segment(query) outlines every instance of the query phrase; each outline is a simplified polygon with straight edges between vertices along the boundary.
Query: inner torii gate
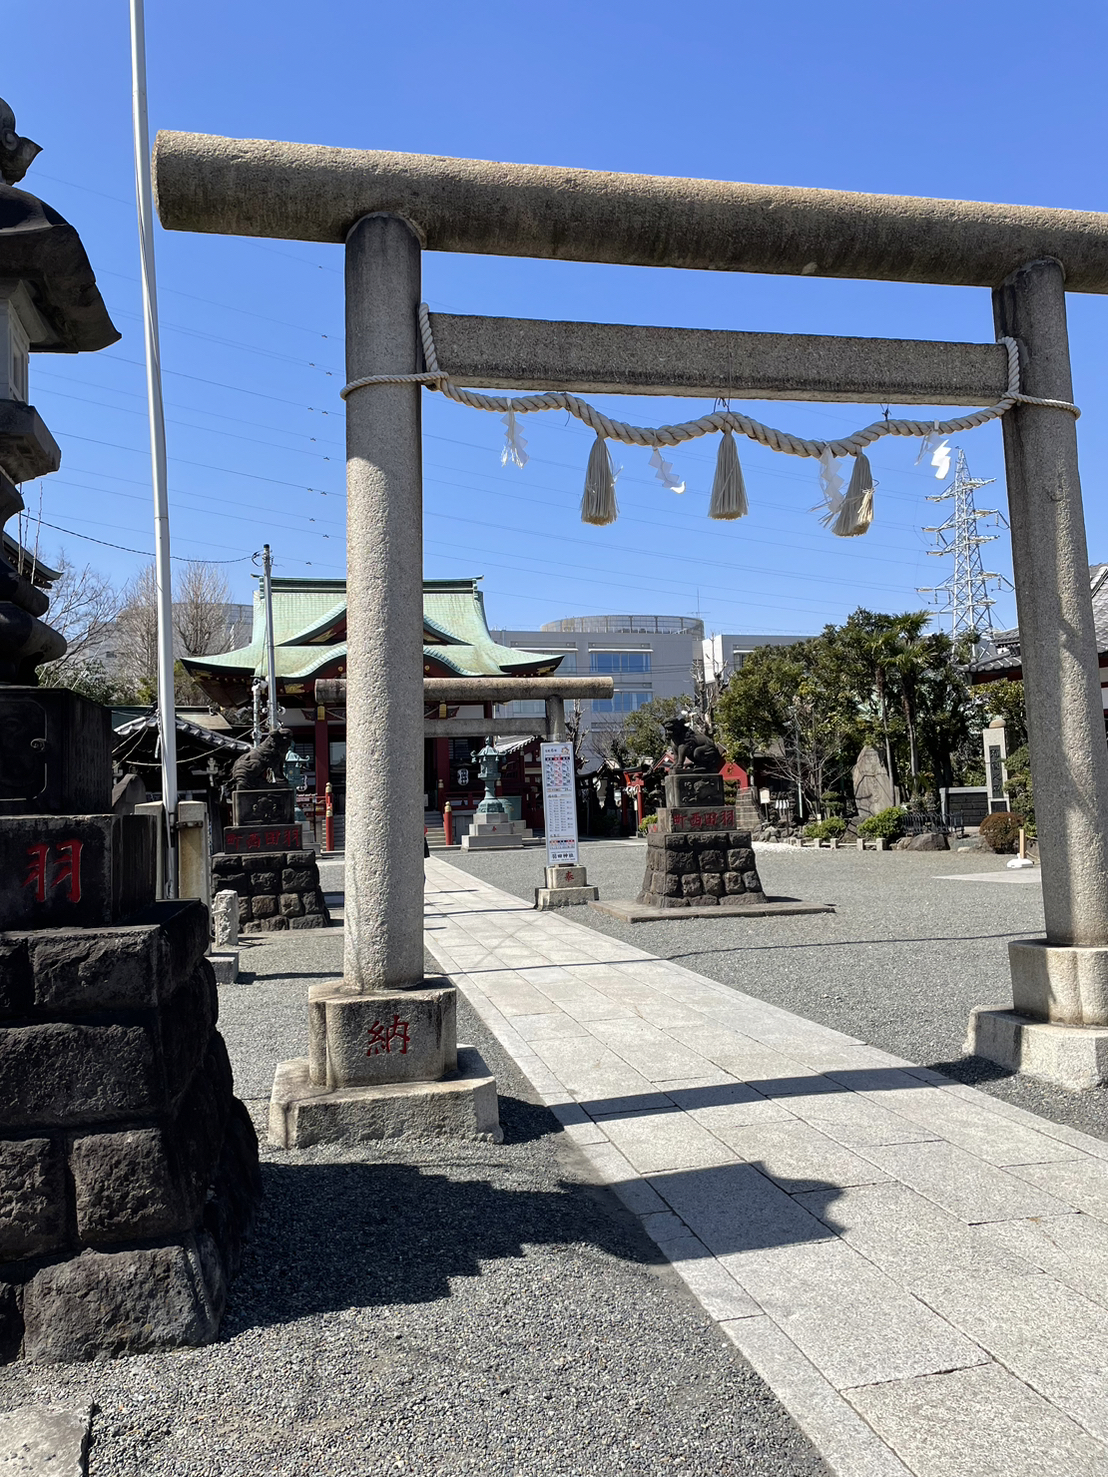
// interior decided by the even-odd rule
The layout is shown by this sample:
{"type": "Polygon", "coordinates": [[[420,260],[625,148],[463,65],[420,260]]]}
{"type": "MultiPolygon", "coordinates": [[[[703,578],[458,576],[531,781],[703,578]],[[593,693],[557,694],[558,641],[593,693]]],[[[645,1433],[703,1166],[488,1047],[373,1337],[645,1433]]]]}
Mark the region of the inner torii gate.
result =
{"type": "MultiPolygon", "coordinates": [[[[995,332],[1019,342],[1023,394],[1064,402],[1072,400],[1065,291],[1108,293],[1108,214],[630,175],[163,132],[153,155],[159,217],[168,229],[337,243],[346,247],[346,348],[348,380],[423,370],[417,315],[422,249],[653,266],[966,285],[992,288],[995,332]]],[[[1078,1086],[1108,1077],[1108,1033],[1066,1027],[1108,1027],[1108,762],[1088,577],[1074,415],[1064,409],[1018,404],[1005,415],[1003,432],[1019,622],[1042,866],[1047,938],[1010,946],[1015,1010],[976,1012],[970,1049],[1078,1086]]],[[[422,782],[420,386],[377,385],[351,395],[347,405],[349,657],[346,985],[363,992],[418,988],[423,980],[420,810],[422,782]]],[[[538,322],[435,314],[430,317],[441,366],[459,385],[484,388],[910,404],[985,405],[1002,397],[1007,379],[1002,346],[538,322]]]]}

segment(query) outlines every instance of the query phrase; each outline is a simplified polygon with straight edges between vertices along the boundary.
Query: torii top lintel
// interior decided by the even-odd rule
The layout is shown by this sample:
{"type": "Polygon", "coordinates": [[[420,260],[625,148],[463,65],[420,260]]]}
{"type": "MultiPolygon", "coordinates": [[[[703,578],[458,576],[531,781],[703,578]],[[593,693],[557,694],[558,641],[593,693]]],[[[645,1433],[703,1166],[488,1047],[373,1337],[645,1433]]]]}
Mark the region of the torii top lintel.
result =
{"type": "Polygon", "coordinates": [[[995,287],[1022,264],[1048,256],[1063,263],[1068,291],[1108,293],[1108,213],[627,174],[162,131],[152,157],[159,218],[167,229],[340,243],[358,218],[376,212],[396,213],[412,222],[429,250],[651,266],[995,287]]]}

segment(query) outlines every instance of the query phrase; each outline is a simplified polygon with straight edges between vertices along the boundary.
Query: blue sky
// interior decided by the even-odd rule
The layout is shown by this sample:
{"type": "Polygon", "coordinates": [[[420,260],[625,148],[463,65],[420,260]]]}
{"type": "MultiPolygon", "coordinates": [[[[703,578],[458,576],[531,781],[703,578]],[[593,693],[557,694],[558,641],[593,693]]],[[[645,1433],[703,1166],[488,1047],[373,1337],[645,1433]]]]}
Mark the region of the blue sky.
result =
{"type": "MultiPolygon", "coordinates": [[[[821,3],[691,6],[636,3],[354,5],[350,0],[147,3],[151,127],[651,173],[1104,209],[1106,7],[1091,0],[1042,5],[821,3]]],[[[618,447],[620,522],[603,530],[581,525],[577,510],[592,433],[559,414],[524,421],[532,459],[525,471],[500,466],[500,420],[425,395],[425,570],[429,577],[482,574],[492,624],[528,628],[559,616],[625,610],[702,615],[710,630],[807,633],[863,604],[885,610],[921,607],[916,586],[935,584],[945,571],[921,529],[944,515],[924,498],[939,488],[908,441],[887,441],[874,453],[878,517],[865,539],[836,540],[818,526],[814,464],[741,444],[752,515],[736,524],[705,519],[716,441],[702,440],[672,458],[690,490],[679,498],[655,482],[645,451],[618,447]]],[[[345,573],[341,248],[161,232],[158,250],[174,554],[225,561],[235,598],[250,598],[253,550],[270,541],[279,575],[345,573]]],[[[41,0],[6,17],[8,66],[1,90],[44,151],[24,182],[79,227],[123,341],[100,355],[34,357],[31,396],[64,450],[61,472],[24,489],[31,515],[43,519],[40,547],[127,579],[145,559],[72,536],[152,551],[131,135],[126,0],[41,0]]],[[[927,338],[992,339],[988,291],[426,254],[423,293],[433,308],[511,316],[927,338]]],[[[1106,299],[1071,295],[1069,309],[1090,557],[1108,560],[1106,299]]],[[[840,435],[875,418],[874,406],[750,404],[751,414],[810,436],[840,435]]],[[[655,423],[702,413],[700,401],[613,397],[600,402],[617,417],[655,423]]],[[[961,438],[973,474],[1003,478],[999,428],[988,426],[961,438]]],[[[1007,537],[985,550],[989,567],[1011,572],[1007,537]]],[[[998,624],[1015,619],[1011,595],[1000,596],[998,624]]],[[[979,500],[1004,508],[1003,480],[979,500]]]]}

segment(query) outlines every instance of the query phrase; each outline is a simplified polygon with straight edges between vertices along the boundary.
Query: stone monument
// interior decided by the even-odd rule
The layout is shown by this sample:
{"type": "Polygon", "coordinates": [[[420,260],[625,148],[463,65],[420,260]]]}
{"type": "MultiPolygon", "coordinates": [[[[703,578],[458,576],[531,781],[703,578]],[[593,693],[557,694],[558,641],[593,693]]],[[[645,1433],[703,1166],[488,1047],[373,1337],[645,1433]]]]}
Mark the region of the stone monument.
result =
{"type": "MultiPolygon", "coordinates": [[[[0,1358],[76,1359],[202,1342],[215,1336],[259,1187],[256,1137],[246,1109],[234,1097],[227,1053],[216,1027],[216,990],[207,960],[208,916],[202,903],[155,901],[157,821],[153,816],[112,812],[111,712],[71,690],[36,687],[38,665],[65,653],[65,641],[45,623],[48,597],[29,575],[30,556],[5,533],[0,564],[0,1358]]],[[[11,187],[38,149],[16,135],[10,109],[0,104],[0,318],[9,357],[0,361],[0,520],[22,506],[12,482],[56,469],[61,454],[27,398],[27,355],[35,350],[93,350],[117,340],[76,232],[42,201],[11,187]]]]}
{"type": "Polygon", "coordinates": [[[736,830],[734,807],[725,803],[723,774],[724,756],[711,738],[693,728],[683,716],[668,721],[664,726],[674,754],[673,768],[664,781],[665,805],[659,809],[657,824],[648,835],[647,867],[638,901],[641,905],[666,910],[697,910],[755,906],[766,901],[757,869],[750,833],[736,830]]]}
{"type": "Polygon", "coordinates": [[[862,821],[896,804],[891,778],[882,758],[876,749],[868,745],[861,749],[852,772],[852,779],[858,820],[862,821]]]}

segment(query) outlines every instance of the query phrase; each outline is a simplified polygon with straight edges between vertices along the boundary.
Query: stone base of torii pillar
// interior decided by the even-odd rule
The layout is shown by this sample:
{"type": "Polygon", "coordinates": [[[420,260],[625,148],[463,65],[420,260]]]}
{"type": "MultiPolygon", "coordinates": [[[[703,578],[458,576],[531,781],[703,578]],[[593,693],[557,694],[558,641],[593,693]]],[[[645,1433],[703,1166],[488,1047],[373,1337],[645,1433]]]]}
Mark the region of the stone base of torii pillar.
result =
{"type": "Polygon", "coordinates": [[[313,986],[309,992],[309,1056],[278,1065],[270,1105],[269,1140],[274,1147],[303,1148],[322,1143],[346,1143],[398,1137],[446,1137],[501,1143],[496,1082],[475,1048],[456,1045],[456,991],[445,981],[431,978],[423,989],[365,994],[336,981],[313,986]]]}

